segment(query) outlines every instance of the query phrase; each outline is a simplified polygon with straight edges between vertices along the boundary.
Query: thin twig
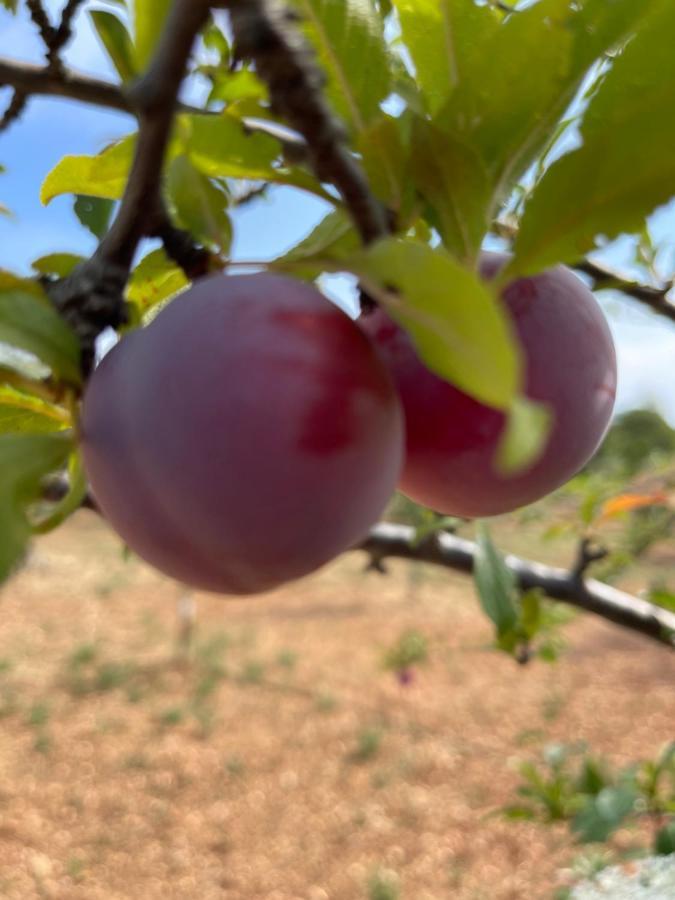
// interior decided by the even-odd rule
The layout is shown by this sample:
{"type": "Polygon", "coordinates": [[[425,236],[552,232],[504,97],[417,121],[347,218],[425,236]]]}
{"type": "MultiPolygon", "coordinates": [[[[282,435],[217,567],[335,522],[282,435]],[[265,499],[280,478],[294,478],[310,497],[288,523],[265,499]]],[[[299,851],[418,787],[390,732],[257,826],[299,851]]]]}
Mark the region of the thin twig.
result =
{"type": "Polygon", "coordinates": [[[27,5],[32,19],[39,31],[46,51],[47,69],[53,74],[57,76],[63,72],[63,64],[59,55],[61,51],[72,37],[72,22],[83,0],[68,0],[62,11],[59,27],[52,26],[41,0],[27,0],[27,5]]]}
{"type": "MultiPolygon", "coordinates": [[[[596,290],[611,289],[630,297],[647,306],[654,312],[675,322],[675,305],[667,298],[673,287],[673,281],[669,282],[659,287],[644,284],[623,276],[611,268],[587,258],[584,258],[571,265],[575,270],[592,279],[592,288],[596,290]]],[[[496,234],[510,242],[514,241],[518,234],[518,225],[514,220],[500,219],[493,223],[493,229],[496,234]]]]}
{"type": "Polygon", "coordinates": [[[84,0],[68,0],[62,11],[59,27],[54,31],[52,40],[48,43],[48,49],[47,58],[49,67],[53,70],[58,71],[62,71],[63,65],[59,55],[60,53],[72,37],[72,23],[78,11],[84,0]]]}
{"type": "Polygon", "coordinates": [[[606,547],[599,545],[595,545],[593,541],[588,537],[583,537],[579,543],[577,557],[573,566],[570,574],[572,578],[581,581],[589,567],[592,563],[606,558],[610,552],[606,547]]]}
{"type": "Polygon", "coordinates": [[[18,119],[26,108],[28,98],[27,94],[19,89],[15,89],[11,99],[5,111],[0,119],[0,133],[7,129],[10,125],[18,119]]]}
{"type": "Polygon", "coordinates": [[[48,51],[56,33],[56,29],[53,27],[43,6],[41,0],[26,0],[26,4],[32,20],[38,29],[42,40],[48,51]]]}
{"type": "MultiPolygon", "coordinates": [[[[520,587],[524,590],[539,588],[552,598],[562,601],[652,639],[671,648],[675,647],[675,613],[633,596],[594,579],[583,579],[568,571],[512,556],[506,556],[506,564],[515,576],[520,587]]],[[[369,535],[358,547],[380,563],[386,558],[395,557],[426,562],[467,573],[472,572],[477,548],[475,543],[446,533],[436,534],[436,540],[415,544],[415,528],[382,522],[374,528],[369,535]]]]}
{"type": "Polygon", "coordinates": [[[675,304],[668,299],[669,294],[673,288],[672,282],[660,287],[646,285],[624,277],[611,269],[589,259],[585,259],[574,264],[573,268],[585,274],[593,280],[593,286],[594,290],[607,289],[615,290],[629,296],[647,306],[654,312],[675,322],[675,304]]]}
{"type": "Polygon", "coordinates": [[[0,85],[8,85],[29,95],[62,97],[105,108],[133,114],[132,106],[120,86],[66,70],[55,72],[48,67],[19,62],[3,58],[0,62],[0,85]]]}

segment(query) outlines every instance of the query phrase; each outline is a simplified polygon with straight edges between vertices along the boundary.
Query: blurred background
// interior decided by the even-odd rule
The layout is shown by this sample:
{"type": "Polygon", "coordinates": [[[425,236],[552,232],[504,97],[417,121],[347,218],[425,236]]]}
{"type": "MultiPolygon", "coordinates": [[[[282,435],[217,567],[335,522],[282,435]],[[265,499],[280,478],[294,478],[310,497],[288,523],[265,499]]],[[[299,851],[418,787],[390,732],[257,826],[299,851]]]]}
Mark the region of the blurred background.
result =
{"type": "MultiPolygon", "coordinates": [[[[0,896],[11,898],[231,898],[235,900],[398,900],[562,898],[575,877],[656,848],[666,853],[675,805],[673,656],[667,648],[539,597],[540,619],[531,661],[525,667],[500,650],[468,577],[414,562],[388,561],[386,574],[371,570],[363,553],[348,554],[313,577],[252,600],[186,594],[124,551],[118,540],[93,513],[82,510],[65,528],[36,542],[26,564],[0,596],[0,896]]],[[[623,298],[606,291],[600,296],[616,340],[621,371],[617,417],[599,454],[580,475],[550,498],[493,523],[492,536],[499,549],[568,568],[584,535],[600,542],[610,551],[591,573],[675,611],[675,394],[668,374],[675,355],[675,329],[623,298]]],[[[96,244],[77,221],[68,197],[41,208],[37,192],[42,178],[65,153],[92,153],[133,129],[130,118],[61,101],[38,99],[0,141],[0,200],[13,214],[0,219],[0,266],[29,272],[32,259],[54,251],[91,252],[96,244]]],[[[280,189],[235,213],[235,257],[252,261],[274,257],[307,233],[325,211],[320,200],[280,189]]],[[[12,18],[0,10],[2,47],[15,58],[38,62],[41,46],[25,14],[12,18]]],[[[81,71],[113,77],[83,16],[65,59],[81,71]]],[[[649,222],[656,263],[667,274],[675,264],[675,210],[665,208],[649,222]]],[[[643,272],[635,241],[621,240],[599,255],[631,275],[643,272]]],[[[429,532],[439,525],[430,514],[398,496],[388,517],[429,532]]],[[[349,279],[332,279],[326,288],[345,308],[354,303],[349,279]]],[[[440,523],[472,538],[473,524],[440,523]]]]}

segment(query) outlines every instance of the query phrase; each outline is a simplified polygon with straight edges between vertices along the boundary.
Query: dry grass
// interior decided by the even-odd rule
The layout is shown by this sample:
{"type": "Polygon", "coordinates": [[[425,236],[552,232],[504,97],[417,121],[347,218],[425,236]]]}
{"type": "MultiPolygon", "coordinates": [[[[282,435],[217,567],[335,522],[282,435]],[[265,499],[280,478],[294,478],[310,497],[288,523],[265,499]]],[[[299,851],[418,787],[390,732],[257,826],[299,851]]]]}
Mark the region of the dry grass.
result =
{"type": "Polygon", "coordinates": [[[397,564],[389,578],[363,574],[359,557],[345,558],[313,578],[264,597],[242,601],[200,596],[198,626],[190,659],[176,655],[175,588],[136,561],[123,563],[117,542],[95,518],[83,512],[68,527],[38,544],[27,568],[6,588],[0,602],[0,896],[8,898],[211,900],[394,900],[516,900],[551,897],[558,871],[575,853],[565,831],[485,816],[511,798],[516,779],[510,760],[535,753],[548,741],[584,740],[619,763],[651,755],[673,734],[675,657],[600,622],[580,618],[567,628],[571,649],[555,667],[537,663],[523,669],[489,650],[490,627],[477,610],[466,578],[397,564]],[[402,688],[381,666],[383,652],[409,627],[427,636],[430,659],[411,686],[402,688]]]}

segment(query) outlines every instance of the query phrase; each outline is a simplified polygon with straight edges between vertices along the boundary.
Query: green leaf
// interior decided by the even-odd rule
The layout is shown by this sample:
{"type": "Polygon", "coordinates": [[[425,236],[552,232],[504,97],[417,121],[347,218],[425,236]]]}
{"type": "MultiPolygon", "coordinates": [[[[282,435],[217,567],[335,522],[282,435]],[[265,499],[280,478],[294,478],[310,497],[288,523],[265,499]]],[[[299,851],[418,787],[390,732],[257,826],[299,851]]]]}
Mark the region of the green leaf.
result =
{"type": "Polygon", "coordinates": [[[41,398],[17,389],[5,384],[0,384],[0,434],[8,434],[29,433],[38,434],[59,431],[69,427],[71,423],[68,413],[62,408],[49,403],[41,398]]]}
{"type": "Polygon", "coordinates": [[[167,173],[166,186],[169,198],[179,225],[190,233],[207,247],[215,248],[224,254],[228,254],[232,238],[232,228],[230,219],[227,213],[228,196],[207,177],[197,170],[187,156],[178,156],[172,162],[167,173]]]}
{"type": "Polygon", "coordinates": [[[201,172],[210,177],[227,177],[265,180],[271,171],[272,165],[279,155],[280,145],[274,138],[261,134],[247,134],[240,121],[225,112],[219,115],[196,115],[182,116],[181,121],[186,131],[186,150],[192,162],[201,172]]]}
{"type": "Polygon", "coordinates": [[[11,13],[14,14],[16,13],[18,6],[18,0],[0,0],[3,7],[11,13]]]}
{"type": "Polygon", "coordinates": [[[675,612],[675,592],[663,588],[655,587],[650,590],[648,599],[652,603],[675,612]]]}
{"type": "Polygon", "coordinates": [[[320,275],[326,260],[338,260],[347,258],[361,246],[360,240],[348,215],[343,210],[334,210],[326,215],[316,227],[301,241],[273,262],[280,265],[292,264],[292,270],[295,275],[312,279],[320,275]]]}
{"type": "Polygon", "coordinates": [[[675,854],[675,820],[671,820],[656,833],[654,840],[654,852],[659,855],[666,855],[675,854]]]}
{"type": "Polygon", "coordinates": [[[301,15],[305,33],[317,52],[319,63],[328,76],[327,94],[336,110],[354,132],[360,132],[380,114],[380,103],[389,95],[392,77],[381,19],[370,0],[293,0],[293,4],[301,15]]]}
{"type": "Polygon", "coordinates": [[[230,61],[231,52],[229,43],[227,38],[221,29],[213,22],[205,30],[203,36],[203,42],[206,49],[214,51],[218,53],[220,57],[220,61],[222,65],[227,65],[230,61]]]}
{"type": "Polygon", "coordinates": [[[409,176],[408,159],[410,154],[411,128],[411,117],[404,114],[397,117],[383,115],[360,133],[356,142],[356,146],[362,158],[362,164],[368,178],[371,189],[391,210],[398,214],[399,220],[405,220],[414,202],[414,186],[409,176]]]}
{"type": "Polygon", "coordinates": [[[45,206],[56,196],[69,193],[114,200],[118,199],[122,196],[131,166],[134,151],[136,135],[130,135],[107,147],[96,156],[65,156],[47,175],[41,187],[40,196],[41,201],[45,206]]]}
{"type": "Polygon", "coordinates": [[[0,435],[0,470],[3,474],[0,484],[0,583],[5,580],[21,557],[31,533],[31,526],[27,514],[27,506],[39,496],[41,478],[64,465],[72,448],[70,436],[55,434],[51,435],[0,435]]]}
{"type": "Polygon", "coordinates": [[[499,18],[490,7],[478,8],[473,0],[394,0],[401,25],[403,39],[414,64],[418,83],[428,111],[432,116],[437,114],[460,83],[474,81],[473,69],[481,62],[480,48],[499,26],[499,18]]]}
{"type": "Polygon", "coordinates": [[[417,119],[414,124],[410,165],[414,181],[420,192],[436,212],[438,229],[447,249],[469,264],[475,260],[489,225],[492,185],[487,169],[478,154],[469,147],[425,120],[417,119]]]}
{"type": "Polygon", "coordinates": [[[114,208],[114,200],[97,197],[78,195],[74,203],[74,211],[80,222],[99,240],[107,233],[114,208]]]}
{"type": "Polygon", "coordinates": [[[596,92],[585,114],[581,130],[582,146],[560,159],[548,169],[527,203],[510,268],[511,272],[537,272],[556,262],[573,261],[593,249],[597,237],[602,235],[610,239],[626,232],[640,232],[647,215],[675,195],[675,156],[668,150],[675,137],[675,120],[662,112],[675,104],[675,57],[668,37],[675,27],[675,5],[661,1],[656,13],[647,19],[638,34],[618,57],[596,92]]]}
{"type": "Polygon", "coordinates": [[[32,268],[37,272],[44,275],[53,275],[61,278],[65,277],[71,273],[75,267],[84,261],[84,257],[75,254],[67,253],[53,253],[41,257],[35,260],[32,264],[32,268]]]}
{"type": "Polygon", "coordinates": [[[518,611],[515,599],[516,595],[515,579],[491,539],[488,527],[484,523],[479,523],[478,530],[477,548],[474,563],[474,579],[481,605],[487,615],[495,625],[498,636],[513,631],[518,620],[518,611]]]}
{"type": "Polygon", "coordinates": [[[506,426],[500,438],[495,462],[499,472],[508,475],[512,475],[530,467],[540,456],[549,434],[553,419],[548,408],[521,395],[515,399],[508,415],[506,426]]]}
{"type": "Polygon", "coordinates": [[[542,623],[542,595],[539,589],[534,588],[527,591],[522,594],[519,605],[520,609],[519,620],[519,624],[525,637],[530,640],[538,634],[541,629],[542,623]]]}
{"type": "Polygon", "coordinates": [[[582,842],[604,842],[620,826],[623,821],[634,809],[637,797],[634,789],[629,786],[604,787],[597,795],[589,799],[586,805],[575,817],[572,823],[572,830],[577,832],[582,842]]]}
{"type": "Polygon", "coordinates": [[[334,203],[336,198],[326,192],[315,178],[301,169],[280,167],[274,164],[281,158],[281,142],[276,138],[266,134],[248,132],[241,120],[228,110],[218,115],[183,115],[179,120],[183,135],[185,151],[196,168],[208,177],[224,177],[266,181],[298,187],[311,192],[334,203]]]}
{"type": "Polygon", "coordinates": [[[123,82],[133,79],[137,74],[135,63],[133,43],[125,25],[119,17],[110,12],[99,10],[94,10],[89,12],[94,27],[110,59],[123,82]]]}
{"type": "Polygon", "coordinates": [[[488,285],[481,281],[474,272],[463,267],[442,249],[389,237],[350,259],[350,269],[363,277],[366,288],[373,283],[373,292],[395,320],[410,333],[421,359],[429,369],[482,402],[503,410],[509,410],[521,387],[522,367],[519,348],[501,304],[488,285]],[[387,288],[394,288],[401,296],[381,293],[387,288]]]}
{"type": "Polygon", "coordinates": [[[243,69],[235,72],[219,70],[215,73],[213,87],[209,95],[209,103],[220,101],[227,104],[237,102],[243,99],[254,99],[262,101],[266,101],[268,97],[268,92],[265,84],[251,70],[243,69]]]}
{"type": "Polygon", "coordinates": [[[189,283],[181,269],[172,261],[168,258],[162,247],[146,255],[135,268],[127,285],[127,299],[138,306],[141,312],[145,313],[167,300],[187,287],[189,283]]]}
{"type": "Polygon", "coordinates": [[[160,35],[171,6],[172,0],[134,0],[133,4],[134,20],[134,40],[136,64],[137,69],[140,73],[147,67],[160,35]]]}
{"type": "Polygon", "coordinates": [[[573,5],[566,0],[542,0],[506,18],[502,24],[493,10],[478,7],[470,0],[399,0],[404,33],[434,120],[418,130],[414,167],[416,183],[438,214],[446,246],[471,260],[486,224],[493,220],[498,206],[510,195],[521,177],[549,145],[559,121],[595,60],[618,42],[628,37],[651,3],[635,4],[633,0],[581,0],[573,5]],[[446,134],[444,142],[438,135],[438,130],[446,134]]]}
{"type": "Polygon", "coordinates": [[[24,291],[11,289],[0,292],[0,340],[16,348],[30,352],[51,369],[55,375],[73,384],[79,384],[81,380],[79,363],[80,357],[80,347],[75,335],[46,299],[24,291]]]}

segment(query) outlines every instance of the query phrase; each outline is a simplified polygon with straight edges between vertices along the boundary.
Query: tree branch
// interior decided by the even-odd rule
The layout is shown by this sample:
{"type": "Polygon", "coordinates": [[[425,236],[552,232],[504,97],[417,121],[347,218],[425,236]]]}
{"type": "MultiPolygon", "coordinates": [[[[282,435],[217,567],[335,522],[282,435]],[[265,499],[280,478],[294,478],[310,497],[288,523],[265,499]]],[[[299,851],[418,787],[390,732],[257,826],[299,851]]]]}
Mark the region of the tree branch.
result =
{"type": "Polygon", "coordinates": [[[64,69],[59,72],[55,72],[47,66],[40,66],[14,61],[3,57],[0,61],[0,85],[7,85],[22,91],[27,95],[60,97],[119,111],[133,114],[132,106],[120,87],[121,86],[64,69]]]}
{"type": "Polygon", "coordinates": [[[585,274],[593,280],[593,290],[610,289],[618,291],[634,299],[647,306],[654,312],[675,322],[675,304],[669,301],[668,296],[673,287],[672,282],[662,287],[655,287],[637,282],[623,277],[609,268],[585,258],[573,266],[576,270],[585,274]]]}
{"type": "Polygon", "coordinates": [[[372,194],[365,176],[347,144],[347,136],[342,125],[333,114],[323,96],[325,77],[315,63],[309,47],[295,27],[295,17],[275,0],[231,0],[228,4],[237,55],[254,61],[257,74],[268,86],[273,107],[305,138],[309,160],[318,178],[335,186],[341,195],[365,244],[387,235],[390,231],[385,208],[372,194]]]}
{"type": "MultiPolygon", "coordinates": [[[[552,598],[563,601],[586,612],[590,612],[621,626],[649,637],[671,648],[675,647],[675,614],[662,608],[593,579],[584,580],[575,570],[571,572],[512,556],[506,556],[506,563],[515,576],[520,587],[524,590],[539,588],[552,598]]],[[[412,527],[387,523],[381,523],[374,528],[366,539],[354,549],[363,550],[380,565],[385,558],[393,557],[426,562],[467,573],[472,573],[477,546],[471,541],[443,533],[436,535],[435,539],[415,544],[415,531],[412,527]]]]}
{"type": "Polygon", "coordinates": [[[157,227],[157,211],[161,206],[161,175],[163,162],[171,131],[178,95],[195,38],[207,19],[211,5],[205,0],[175,0],[147,71],[127,92],[127,100],[139,119],[139,130],[132,166],[118,213],[110,228],[92,257],[76,269],[69,277],[55,285],[50,292],[51,299],[79,337],[82,347],[84,373],[88,374],[93,364],[96,337],[108,326],[115,328],[122,324],[125,316],[123,291],[134,256],[141,239],[157,227]]]}
{"type": "MultiPolygon", "coordinates": [[[[647,306],[654,312],[675,322],[675,304],[669,301],[668,295],[674,286],[672,281],[660,287],[646,285],[625,277],[602,264],[584,258],[571,265],[573,269],[590,277],[593,283],[592,290],[611,289],[630,297],[647,306]]],[[[518,233],[518,227],[516,223],[509,220],[499,219],[493,223],[493,229],[496,234],[510,242],[514,241],[518,233]]]]}

